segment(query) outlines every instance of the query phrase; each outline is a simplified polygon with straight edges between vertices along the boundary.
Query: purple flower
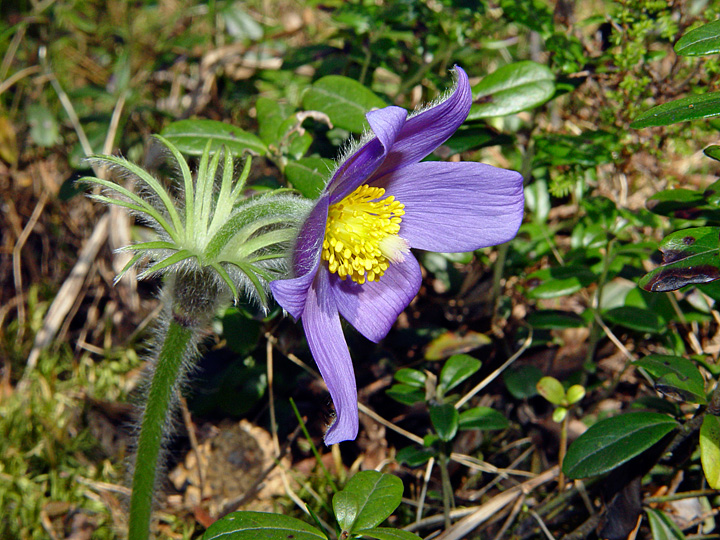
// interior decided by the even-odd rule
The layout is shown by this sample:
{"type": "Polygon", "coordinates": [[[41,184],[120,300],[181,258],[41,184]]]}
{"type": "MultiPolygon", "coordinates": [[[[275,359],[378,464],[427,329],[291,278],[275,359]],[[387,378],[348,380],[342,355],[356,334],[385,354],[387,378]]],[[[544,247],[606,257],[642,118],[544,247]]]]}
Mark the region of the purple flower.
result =
{"type": "Polygon", "coordinates": [[[421,284],[421,268],[409,248],[443,252],[469,251],[506,242],[515,236],[522,220],[524,204],[522,178],[519,173],[473,162],[419,162],[453,134],[466,118],[472,102],[471,92],[466,73],[458,67],[456,88],[446,99],[409,118],[405,109],[393,106],[370,112],[366,116],[372,131],[341,162],[300,229],[292,256],[293,278],[271,282],[271,289],[278,303],[293,317],[302,321],[309,346],[334,402],[336,419],[326,432],[325,441],[328,445],[356,438],[358,430],[357,391],[352,363],[341,325],[339,314],[371,341],[378,342],[387,334],[397,317],[416,295],[421,284]]]}

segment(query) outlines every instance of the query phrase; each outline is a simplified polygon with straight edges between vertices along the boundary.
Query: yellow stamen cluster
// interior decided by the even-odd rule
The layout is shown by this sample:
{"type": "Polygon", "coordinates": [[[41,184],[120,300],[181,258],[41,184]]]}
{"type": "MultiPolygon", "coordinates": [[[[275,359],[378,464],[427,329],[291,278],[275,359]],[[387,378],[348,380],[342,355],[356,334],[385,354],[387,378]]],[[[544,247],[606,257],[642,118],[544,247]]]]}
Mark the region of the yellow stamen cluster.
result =
{"type": "Polygon", "coordinates": [[[363,185],[342,200],[330,206],[322,251],[322,260],[327,261],[330,272],[338,274],[343,280],[347,277],[360,284],[380,278],[389,267],[389,262],[401,262],[409,249],[407,243],[397,235],[404,212],[404,205],[391,196],[380,200],[386,191],[382,188],[363,185]]]}

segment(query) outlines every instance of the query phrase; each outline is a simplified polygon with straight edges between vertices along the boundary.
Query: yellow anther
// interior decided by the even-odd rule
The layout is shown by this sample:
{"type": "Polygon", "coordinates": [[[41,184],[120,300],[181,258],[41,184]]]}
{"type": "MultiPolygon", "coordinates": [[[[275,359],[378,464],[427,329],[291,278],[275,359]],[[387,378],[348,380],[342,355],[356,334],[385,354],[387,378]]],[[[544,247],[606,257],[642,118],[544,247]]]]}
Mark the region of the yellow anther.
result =
{"type": "Polygon", "coordinates": [[[383,188],[362,185],[342,200],[330,206],[322,252],[322,259],[328,262],[328,269],[333,273],[337,273],[343,280],[348,276],[354,281],[361,284],[378,280],[389,267],[389,262],[402,262],[409,249],[407,242],[398,235],[404,211],[404,205],[391,196],[381,199],[385,192],[383,188]]]}

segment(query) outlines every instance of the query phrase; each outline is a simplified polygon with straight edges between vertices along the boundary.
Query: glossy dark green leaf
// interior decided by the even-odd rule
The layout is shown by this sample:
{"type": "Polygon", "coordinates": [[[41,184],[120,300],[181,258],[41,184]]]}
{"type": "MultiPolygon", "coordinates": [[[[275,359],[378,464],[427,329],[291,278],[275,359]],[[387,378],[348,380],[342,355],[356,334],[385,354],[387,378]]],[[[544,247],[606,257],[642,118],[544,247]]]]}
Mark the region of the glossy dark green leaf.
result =
{"type": "Polygon", "coordinates": [[[563,470],[569,478],[583,478],[600,475],[614,469],[647,450],[678,426],[674,419],[662,414],[649,412],[631,412],[597,422],[578,438],[569,448],[563,464],[563,470]]]}
{"type": "Polygon", "coordinates": [[[663,511],[650,508],[645,508],[652,533],[653,540],[685,540],[685,536],[674,521],[667,516],[663,511]]]}
{"type": "Polygon", "coordinates": [[[374,471],[361,471],[354,475],[348,482],[343,490],[335,494],[333,498],[333,507],[338,523],[342,530],[351,533],[364,529],[374,528],[392,514],[402,500],[403,488],[402,481],[395,476],[374,471]]]}
{"type": "Polygon", "coordinates": [[[308,157],[288,162],[284,171],[289,182],[304,196],[311,199],[317,198],[326,184],[335,165],[334,161],[325,158],[313,157],[308,157]]]}
{"type": "Polygon", "coordinates": [[[450,357],[445,363],[441,371],[439,381],[442,385],[445,391],[447,391],[455,387],[471,376],[479,370],[481,366],[481,362],[475,358],[466,354],[457,354],[450,357]]]}
{"type": "Polygon", "coordinates": [[[720,92],[713,92],[691,96],[666,103],[655,107],[641,114],[636,120],[631,123],[631,127],[636,129],[655,126],[664,126],[680,122],[720,115],[720,92]]]}
{"type": "Polygon", "coordinates": [[[295,540],[327,540],[325,535],[317,529],[296,518],[279,514],[259,512],[241,511],[230,514],[212,524],[205,532],[202,540],[286,540],[291,537],[295,540]]]}
{"type": "Polygon", "coordinates": [[[411,467],[417,467],[423,465],[432,457],[436,456],[436,451],[434,448],[409,446],[411,447],[406,447],[398,451],[396,455],[396,460],[400,463],[404,463],[411,467]]]}
{"type": "Polygon", "coordinates": [[[420,537],[411,532],[400,529],[388,528],[375,528],[371,529],[366,529],[357,531],[360,535],[380,540],[420,540],[420,537]]]}
{"type": "Polygon", "coordinates": [[[697,56],[715,54],[720,52],[720,19],[709,23],[694,29],[688,32],[681,37],[675,45],[674,49],[677,54],[687,56],[697,56]]]}
{"type": "Polygon", "coordinates": [[[415,388],[424,389],[427,376],[423,371],[410,368],[401,368],[395,373],[394,378],[399,382],[415,388]]]}
{"type": "Polygon", "coordinates": [[[532,397],[538,394],[536,385],[543,375],[541,370],[537,367],[533,365],[528,365],[506,370],[503,374],[503,379],[508,390],[516,399],[524,399],[532,397]]]}
{"type": "Polygon", "coordinates": [[[706,203],[702,192],[694,190],[680,188],[665,190],[656,193],[647,199],[646,204],[647,209],[657,214],[667,216],[673,216],[678,210],[684,210],[693,209],[706,203]]]}
{"type": "Polygon", "coordinates": [[[704,380],[702,375],[693,361],[682,357],[676,356],[653,354],[636,361],[634,365],[644,368],[655,379],[656,389],[662,393],[683,401],[701,404],[707,403],[704,380]]]}
{"type": "Polygon", "coordinates": [[[464,430],[474,429],[487,430],[499,430],[506,429],[510,425],[508,420],[503,414],[496,410],[489,407],[479,406],[463,411],[459,416],[459,429],[464,430]]]}
{"type": "Polygon", "coordinates": [[[329,75],[316,81],[303,97],[303,107],[307,110],[315,110],[325,113],[335,127],[343,128],[355,133],[360,133],[369,126],[364,115],[374,108],[386,107],[386,103],[369,89],[353,79],[347,77],[335,75],[329,75]]]}
{"type": "Polygon", "coordinates": [[[720,417],[710,414],[706,414],[704,418],[700,431],[700,437],[699,441],[702,467],[707,481],[711,488],[716,489],[720,489],[720,417]]]}
{"type": "Polygon", "coordinates": [[[553,310],[539,310],[531,313],[526,320],[533,328],[547,330],[557,329],[576,328],[587,326],[587,324],[583,318],[575,313],[567,311],[553,310]]]}
{"type": "Polygon", "coordinates": [[[440,439],[447,442],[452,440],[455,436],[457,432],[459,424],[459,413],[452,404],[442,404],[444,405],[431,406],[429,411],[432,424],[440,439]]]}
{"type": "Polygon", "coordinates": [[[708,283],[720,278],[720,259],[718,255],[720,251],[720,227],[700,227],[675,232],[664,238],[659,247],[663,255],[663,264],[641,278],[639,285],[647,291],[658,292],[664,292],[677,289],[690,284],[708,283]]]}
{"type": "Polygon", "coordinates": [[[546,299],[555,298],[572,294],[579,291],[594,282],[596,278],[595,274],[586,267],[576,266],[567,266],[563,267],[548,268],[534,272],[528,278],[528,284],[531,288],[528,293],[528,297],[534,299],[546,299]]]}
{"type": "Polygon", "coordinates": [[[266,144],[256,136],[232,125],[217,121],[204,119],[190,119],[173,122],[160,133],[182,152],[189,155],[202,155],[208,140],[212,139],[211,152],[219,151],[223,146],[234,155],[238,156],[248,152],[259,155],[265,155],[267,151],[266,144]]]}
{"type": "Polygon", "coordinates": [[[548,67],[531,61],[522,61],[504,66],[485,77],[472,88],[473,103],[467,120],[473,120],[497,116],[503,116],[515,113],[542,105],[554,94],[555,88],[554,75],[548,67]]]}
{"type": "Polygon", "coordinates": [[[715,160],[720,161],[720,146],[718,145],[711,145],[704,149],[704,151],[705,155],[715,160]]]}
{"type": "Polygon", "coordinates": [[[388,396],[397,401],[406,405],[412,405],[418,402],[425,400],[425,390],[417,387],[404,384],[395,384],[385,391],[388,396]]]}
{"type": "Polygon", "coordinates": [[[603,318],[612,323],[639,332],[659,334],[666,328],[663,322],[657,313],[651,310],[633,306],[622,306],[608,310],[603,313],[603,318]]]}

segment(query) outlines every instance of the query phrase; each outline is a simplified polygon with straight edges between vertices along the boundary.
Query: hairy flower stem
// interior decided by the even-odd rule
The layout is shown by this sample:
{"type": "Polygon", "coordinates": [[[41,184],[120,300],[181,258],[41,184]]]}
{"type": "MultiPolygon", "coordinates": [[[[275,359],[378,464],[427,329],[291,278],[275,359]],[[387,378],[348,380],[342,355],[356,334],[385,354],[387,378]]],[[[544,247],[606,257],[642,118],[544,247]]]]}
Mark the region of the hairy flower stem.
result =
{"type": "Polygon", "coordinates": [[[223,296],[208,272],[202,271],[175,275],[166,283],[166,300],[169,304],[169,321],[161,326],[158,338],[157,355],[146,399],[137,446],[130,504],[128,540],[145,540],[149,538],[153,498],[156,482],[156,475],[169,416],[176,401],[180,385],[195,356],[199,331],[209,323],[219,302],[223,296]]]}
{"type": "Polygon", "coordinates": [[[175,384],[181,373],[186,352],[192,342],[193,330],[172,320],[168,327],[152,379],[143,416],[137,447],[130,505],[129,540],[145,540],[149,537],[150,523],[157,464],[159,459],[162,444],[164,428],[172,399],[175,384]]]}

